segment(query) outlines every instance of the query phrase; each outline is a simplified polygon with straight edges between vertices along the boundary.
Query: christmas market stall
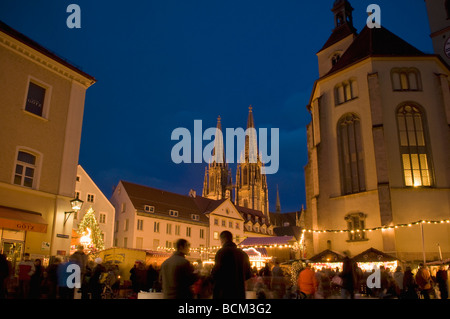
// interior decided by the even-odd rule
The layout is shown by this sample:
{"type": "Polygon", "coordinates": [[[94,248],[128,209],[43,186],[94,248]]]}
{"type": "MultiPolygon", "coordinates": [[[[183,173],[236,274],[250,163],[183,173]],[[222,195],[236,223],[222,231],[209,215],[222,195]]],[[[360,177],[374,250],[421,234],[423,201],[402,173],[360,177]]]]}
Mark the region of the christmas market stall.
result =
{"type": "Polygon", "coordinates": [[[374,248],[369,248],[369,249],[353,257],[352,259],[363,272],[367,271],[371,272],[376,266],[379,270],[380,266],[384,266],[385,270],[389,268],[391,272],[394,272],[398,266],[403,262],[395,257],[378,250],[374,248]]]}
{"type": "Polygon", "coordinates": [[[343,261],[345,257],[344,255],[338,252],[327,249],[309,259],[309,263],[310,263],[312,268],[316,270],[320,270],[323,268],[335,270],[338,268],[341,272],[343,265],[343,261]]]}
{"type": "Polygon", "coordinates": [[[259,269],[264,267],[266,263],[275,258],[281,262],[292,259],[293,251],[299,247],[294,236],[273,236],[271,237],[249,237],[242,241],[238,246],[246,252],[249,256],[252,267],[259,269]]]}

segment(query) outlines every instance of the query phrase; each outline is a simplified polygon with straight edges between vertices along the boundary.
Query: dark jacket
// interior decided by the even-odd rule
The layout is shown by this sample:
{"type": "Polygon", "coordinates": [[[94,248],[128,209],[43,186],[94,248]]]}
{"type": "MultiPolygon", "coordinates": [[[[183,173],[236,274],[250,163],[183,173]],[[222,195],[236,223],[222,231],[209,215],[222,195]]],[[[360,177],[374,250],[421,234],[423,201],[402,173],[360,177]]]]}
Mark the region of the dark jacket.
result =
{"type": "Polygon", "coordinates": [[[173,253],[174,254],[162,263],[160,274],[160,279],[162,282],[162,291],[165,299],[189,299],[193,298],[192,293],[190,288],[198,278],[194,273],[194,269],[190,262],[185,258],[183,253],[177,251],[173,253]]]}
{"type": "Polygon", "coordinates": [[[226,242],[223,246],[216,254],[215,259],[215,265],[211,273],[214,283],[213,298],[218,299],[245,299],[245,281],[251,277],[251,269],[248,255],[240,249],[232,242],[226,242]]]}
{"type": "Polygon", "coordinates": [[[354,262],[348,257],[345,257],[343,261],[343,270],[340,276],[341,276],[342,280],[342,288],[343,288],[351,292],[354,291],[358,281],[354,262]]]}

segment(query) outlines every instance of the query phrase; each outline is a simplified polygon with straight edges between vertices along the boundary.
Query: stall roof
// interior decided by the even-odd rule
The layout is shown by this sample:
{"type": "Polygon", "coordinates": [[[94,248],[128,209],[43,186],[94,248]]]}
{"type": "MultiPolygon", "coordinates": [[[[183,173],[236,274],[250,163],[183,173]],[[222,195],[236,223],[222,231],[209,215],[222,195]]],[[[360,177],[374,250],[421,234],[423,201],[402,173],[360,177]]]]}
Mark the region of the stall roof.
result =
{"type": "Polygon", "coordinates": [[[368,250],[364,251],[361,253],[352,258],[353,261],[358,262],[379,262],[392,261],[399,260],[399,259],[395,257],[378,250],[374,248],[369,248],[368,250]]]}
{"type": "Polygon", "coordinates": [[[327,249],[327,250],[324,251],[310,258],[309,260],[311,263],[326,262],[341,262],[344,260],[345,256],[342,254],[338,252],[327,249]]]}
{"type": "Polygon", "coordinates": [[[446,259],[442,260],[430,262],[427,262],[426,265],[443,265],[450,264],[450,259],[446,259]]]}
{"type": "Polygon", "coordinates": [[[295,237],[293,236],[274,236],[272,237],[249,237],[242,241],[239,245],[240,246],[250,246],[269,245],[289,245],[296,241],[295,237]]]}

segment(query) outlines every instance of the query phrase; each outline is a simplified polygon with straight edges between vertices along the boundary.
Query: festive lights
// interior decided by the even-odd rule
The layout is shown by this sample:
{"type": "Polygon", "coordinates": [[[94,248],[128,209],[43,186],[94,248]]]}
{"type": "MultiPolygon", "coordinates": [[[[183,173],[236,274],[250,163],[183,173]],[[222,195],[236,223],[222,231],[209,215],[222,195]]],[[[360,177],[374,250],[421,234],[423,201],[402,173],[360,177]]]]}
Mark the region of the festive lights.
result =
{"type": "Polygon", "coordinates": [[[303,228],[302,233],[307,233],[305,232],[312,233],[343,233],[348,232],[352,233],[359,232],[371,232],[377,230],[385,231],[385,230],[402,228],[405,227],[410,227],[414,225],[421,224],[437,224],[450,223],[450,220],[430,221],[432,220],[421,220],[412,223],[404,224],[400,224],[388,226],[382,226],[373,228],[369,228],[352,230],[347,229],[341,230],[324,230],[304,229],[303,228]]]}

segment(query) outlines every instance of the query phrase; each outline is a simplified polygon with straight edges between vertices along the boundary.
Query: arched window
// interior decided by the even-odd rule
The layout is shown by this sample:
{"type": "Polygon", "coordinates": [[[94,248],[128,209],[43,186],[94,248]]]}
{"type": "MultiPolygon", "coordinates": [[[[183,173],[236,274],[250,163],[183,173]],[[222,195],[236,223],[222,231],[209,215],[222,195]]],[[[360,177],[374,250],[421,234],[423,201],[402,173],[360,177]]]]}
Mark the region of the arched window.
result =
{"type": "Polygon", "coordinates": [[[422,90],[421,83],[421,79],[419,70],[415,68],[395,68],[391,70],[391,74],[392,86],[394,91],[418,91],[422,90]]]}
{"type": "Polygon", "coordinates": [[[342,194],[350,194],[365,191],[365,182],[364,159],[363,145],[362,141],[360,120],[358,116],[354,114],[346,114],[339,120],[337,129],[341,182],[342,194]]]}
{"type": "Polygon", "coordinates": [[[346,102],[356,98],[358,97],[358,93],[357,82],[355,79],[351,79],[347,81],[345,81],[336,85],[334,90],[335,96],[335,104],[338,105],[346,102]]]}
{"type": "Polygon", "coordinates": [[[349,241],[357,241],[366,240],[365,233],[366,232],[362,231],[365,227],[365,223],[366,215],[362,213],[354,213],[352,214],[348,214],[345,218],[345,219],[347,223],[347,229],[349,230],[348,235],[349,233],[349,241]]]}
{"type": "Polygon", "coordinates": [[[432,179],[432,173],[430,153],[427,144],[427,133],[425,115],[423,111],[419,106],[412,103],[408,103],[399,107],[396,114],[397,118],[400,148],[400,153],[402,161],[404,181],[405,186],[430,186],[433,184],[432,179]]]}

